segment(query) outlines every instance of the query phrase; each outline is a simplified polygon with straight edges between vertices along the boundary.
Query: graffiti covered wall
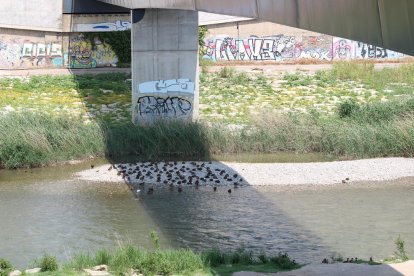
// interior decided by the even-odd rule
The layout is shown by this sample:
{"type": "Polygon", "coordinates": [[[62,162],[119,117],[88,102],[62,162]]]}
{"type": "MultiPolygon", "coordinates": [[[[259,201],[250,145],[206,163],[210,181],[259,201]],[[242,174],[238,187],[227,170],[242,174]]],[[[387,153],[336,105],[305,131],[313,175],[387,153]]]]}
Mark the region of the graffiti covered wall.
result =
{"type": "Polygon", "coordinates": [[[117,66],[118,62],[118,57],[112,49],[110,45],[103,43],[96,38],[94,43],[84,38],[83,34],[73,34],[69,36],[46,36],[42,37],[36,36],[22,36],[23,38],[15,36],[0,36],[0,68],[5,69],[43,68],[91,68],[100,67],[117,66]],[[50,37],[54,37],[52,41],[50,37]]]}
{"type": "Polygon", "coordinates": [[[74,69],[87,68],[105,67],[112,66],[116,66],[118,62],[118,58],[115,53],[112,49],[110,45],[103,43],[98,39],[95,38],[94,44],[86,38],[81,34],[78,34],[71,36],[69,46],[69,67],[74,69]]]}
{"type": "Polygon", "coordinates": [[[64,56],[62,48],[62,42],[58,40],[51,42],[42,41],[40,42],[35,42],[24,39],[9,39],[5,37],[0,37],[0,68],[25,68],[48,67],[60,67],[64,66],[64,56]]]}
{"type": "Polygon", "coordinates": [[[404,55],[393,51],[359,42],[349,40],[325,35],[310,35],[292,36],[280,34],[280,35],[260,37],[252,36],[245,39],[241,39],[225,36],[206,38],[205,45],[202,50],[203,58],[214,61],[281,61],[279,62],[289,61],[294,62],[300,59],[312,59],[322,61],[342,60],[353,59],[399,59],[405,57],[404,55]]]}

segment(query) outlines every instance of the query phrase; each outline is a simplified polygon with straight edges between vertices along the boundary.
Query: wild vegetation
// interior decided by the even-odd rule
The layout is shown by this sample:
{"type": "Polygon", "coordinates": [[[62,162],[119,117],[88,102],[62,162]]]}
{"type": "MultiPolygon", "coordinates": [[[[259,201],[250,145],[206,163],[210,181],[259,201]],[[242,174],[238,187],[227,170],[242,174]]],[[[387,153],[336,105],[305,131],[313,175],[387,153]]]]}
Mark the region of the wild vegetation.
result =
{"type": "MultiPolygon", "coordinates": [[[[114,275],[130,275],[134,273],[146,275],[218,275],[230,275],[231,272],[240,271],[276,272],[296,269],[302,267],[286,254],[278,254],[274,256],[268,256],[263,253],[256,257],[252,252],[241,249],[234,252],[227,253],[216,249],[202,253],[197,253],[187,249],[160,249],[157,233],[153,232],[150,236],[154,246],[154,250],[146,250],[135,247],[131,245],[120,245],[115,251],[105,250],[98,251],[94,254],[86,253],[80,253],[70,257],[66,264],[59,265],[55,257],[47,255],[44,255],[39,261],[35,261],[34,266],[38,266],[41,270],[41,275],[83,275],[84,269],[90,269],[95,267],[104,265],[108,271],[114,275]]],[[[0,275],[8,275],[13,268],[10,262],[0,259],[0,275]]]]}
{"type": "Polygon", "coordinates": [[[151,126],[136,126],[130,123],[131,101],[131,92],[129,76],[124,74],[112,74],[54,77],[43,76],[26,79],[0,79],[0,167],[7,168],[40,166],[71,159],[105,156],[116,159],[126,156],[134,156],[138,159],[166,159],[173,157],[196,159],[205,158],[212,154],[293,152],[298,153],[321,153],[341,159],[371,157],[400,156],[412,157],[414,153],[414,65],[405,65],[392,69],[374,70],[372,64],[338,63],[331,70],[308,74],[301,73],[287,74],[278,77],[266,76],[261,73],[240,73],[231,68],[225,68],[216,73],[201,74],[200,108],[201,117],[199,123],[159,122],[151,126]]]}

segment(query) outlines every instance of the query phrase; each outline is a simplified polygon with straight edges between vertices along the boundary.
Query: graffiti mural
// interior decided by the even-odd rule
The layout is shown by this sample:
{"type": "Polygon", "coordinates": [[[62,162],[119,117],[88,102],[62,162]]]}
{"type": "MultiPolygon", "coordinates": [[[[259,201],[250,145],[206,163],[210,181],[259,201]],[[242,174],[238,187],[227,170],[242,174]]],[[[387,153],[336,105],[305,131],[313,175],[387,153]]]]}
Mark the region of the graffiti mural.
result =
{"type": "Polygon", "coordinates": [[[261,38],[255,37],[251,37],[247,39],[241,40],[229,37],[214,39],[208,39],[205,44],[206,45],[203,50],[204,59],[209,59],[214,61],[221,60],[229,60],[227,61],[236,60],[281,60],[295,58],[295,37],[289,36],[279,35],[275,36],[261,38]]]}
{"type": "Polygon", "coordinates": [[[246,39],[240,39],[224,36],[213,38],[207,38],[202,49],[203,58],[214,61],[231,61],[235,60],[242,61],[294,61],[300,59],[314,59],[324,61],[354,59],[393,59],[404,58],[403,54],[366,44],[341,38],[329,36],[330,35],[298,36],[276,35],[275,36],[257,37],[252,36],[246,39]]]}
{"type": "Polygon", "coordinates": [[[63,60],[62,45],[56,42],[44,43],[36,43],[25,40],[18,40],[14,39],[8,40],[4,39],[0,39],[0,66],[4,68],[17,68],[22,67],[26,68],[35,67],[59,67],[63,66],[63,60]]]}
{"type": "Polygon", "coordinates": [[[192,103],[188,100],[180,97],[163,97],[145,96],[139,98],[136,106],[137,112],[141,119],[145,121],[151,121],[155,119],[168,118],[185,118],[191,116],[192,107],[192,103]]]}
{"type": "Polygon", "coordinates": [[[15,42],[9,41],[11,42],[1,41],[0,39],[0,67],[11,68],[20,66],[21,58],[20,56],[21,52],[21,48],[19,44],[15,42]]]}
{"type": "Polygon", "coordinates": [[[118,59],[115,53],[110,46],[96,39],[93,46],[89,40],[85,39],[83,35],[77,35],[71,38],[69,50],[70,62],[70,68],[75,68],[79,69],[86,68],[94,68],[100,66],[113,66],[118,63],[118,59]]]}
{"type": "Polygon", "coordinates": [[[117,20],[119,21],[117,21],[113,23],[111,22],[107,23],[87,24],[76,24],[74,28],[76,32],[104,32],[117,31],[121,31],[130,30],[132,26],[130,22],[117,20]]]}
{"type": "Polygon", "coordinates": [[[318,36],[303,36],[301,43],[297,43],[297,51],[300,53],[299,58],[313,59],[322,60],[332,60],[332,37],[325,35],[320,35],[318,36]]]}
{"type": "Polygon", "coordinates": [[[345,60],[352,59],[354,56],[354,45],[353,41],[345,39],[339,38],[334,38],[333,43],[332,52],[333,50],[333,58],[336,59],[345,60]]]}
{"type": "Polygon", "coordinates": [[[21,52],[21,67],[51,67],[49,66],[57,67],[61,67],[63,64],[63,60],[62,45],[58,43],[50,43],[46,44],[42,43],[24,43],[21,52]]]}

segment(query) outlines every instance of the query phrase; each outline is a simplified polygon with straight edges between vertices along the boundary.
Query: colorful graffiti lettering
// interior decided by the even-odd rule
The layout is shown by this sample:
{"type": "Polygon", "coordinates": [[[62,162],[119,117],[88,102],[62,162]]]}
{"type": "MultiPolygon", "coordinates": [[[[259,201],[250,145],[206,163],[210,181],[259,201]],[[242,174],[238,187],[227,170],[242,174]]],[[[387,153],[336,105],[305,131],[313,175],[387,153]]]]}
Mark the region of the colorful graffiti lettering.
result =
{"type": "Polygon", "coordinates": [[[246,39],[238,39],[226,36],[214,38],[209,38],[205,41],[205,45],[202,50],[203,58],[215,61],[230,61],[234,60],[245,61],[264,61],[268,60],[277,61],[293,61],[299,59],[313,59],[325,61],[340,59],[395,59],[405,57],[402,54],[374,46],[341,38],[334,37],[327,35],[305,36],[296,36],[277,35],[266,37],[250,37],[246,39]]]}
{"type": "Polygon", "coordinates": [[[0,66],[9,68],[22,67],[46,67],[50,66],[57,67],[63,67],[62,52],[62,45],[59,43],[36,43],[25,41],[9,40],[11,41],[0,41],[0,66]],[[57,62],[58,59],[61,62],[57,62]]]}

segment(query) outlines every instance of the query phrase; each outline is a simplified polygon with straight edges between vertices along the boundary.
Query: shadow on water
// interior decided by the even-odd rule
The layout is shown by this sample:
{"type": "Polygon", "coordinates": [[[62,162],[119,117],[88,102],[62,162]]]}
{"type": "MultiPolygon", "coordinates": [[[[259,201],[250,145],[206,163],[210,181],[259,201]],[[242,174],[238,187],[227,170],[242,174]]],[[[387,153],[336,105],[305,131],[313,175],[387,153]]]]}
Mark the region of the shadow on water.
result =
{"type": "MultiPolygon", "coordinates": [[[[192,248],[199,251],[215,247],[227,250],[234,250],[243,246],[258,253],[262,250],[271,253],[286,252],[302,263],[317,262],[335,253],[322,237],[298,223],[275,202],[267,197],[261,192],[245,183],[247,187],[233,189],[230,195],[227,187],[219,187],[218,192],[213,192],[211,187],[188,187],[179,193],[177,187],[157,189],[154,195],[147,195],[142,187],[130,184],[131,189],[145,208],[159,229],[175,246],[192,248]],[[143,190],[139,194],[135,193],[139,189],[143,190]]],[[[262,155],[253,155],[239,154],[231,157],[224,155],[210,156],[211,149],[204,129],[198,125],[176,123],[155,125],[150,127],[136,126],[130,123],[130,109],[124,114],[124,118],[115,121],[104,115],[100,125],[105,137],[107,160],[113,164],[129,162],[196,160],[210,161],[215,160],[249,162],[301,162],[332,161],[332,159],[319,154],[297,155],[288,154],[262,155]]],[[[115,91],[118,96],[112,100],[126,104],[131,98],[129,75],[115,74],[110,76],[75,76],[84,95],[85,106],[90,107],[100,103],[95,101],[106,94],[105,90],[115,91]],[[113,83],[103,88],[98,78],[113,79],[113,83]]],[[[237,173],[222,163],[218,163],[222,169],[232,174],[237,173]]],[[[146,187],[150,187],[151,183],[146,183],[146,187]]]]}
{"type": "Polygon", "coordinates": [[[332,250],[325,246],[322,239],[296,222],[273,202],[268,200],[263,194],[240,177],[240,173],[220,162],[168,162],[166,163],[152,163],[130,164],[120,169],[135,195],[142,201],[148,212],[168,239],[177,247],[186,247],[199,251],[211,249],[216,247],[226,251],[232,251],[242,248],[252,251],[257,254],[264,252],[274,254],[281,252],[286,252],[302,263],[315,262],[333,254],[332,250]],[[158,180],[151,180],[153,175],[162,175],[158,180]],[[151,176],[144,173],[152,171],[151,176]]]}

